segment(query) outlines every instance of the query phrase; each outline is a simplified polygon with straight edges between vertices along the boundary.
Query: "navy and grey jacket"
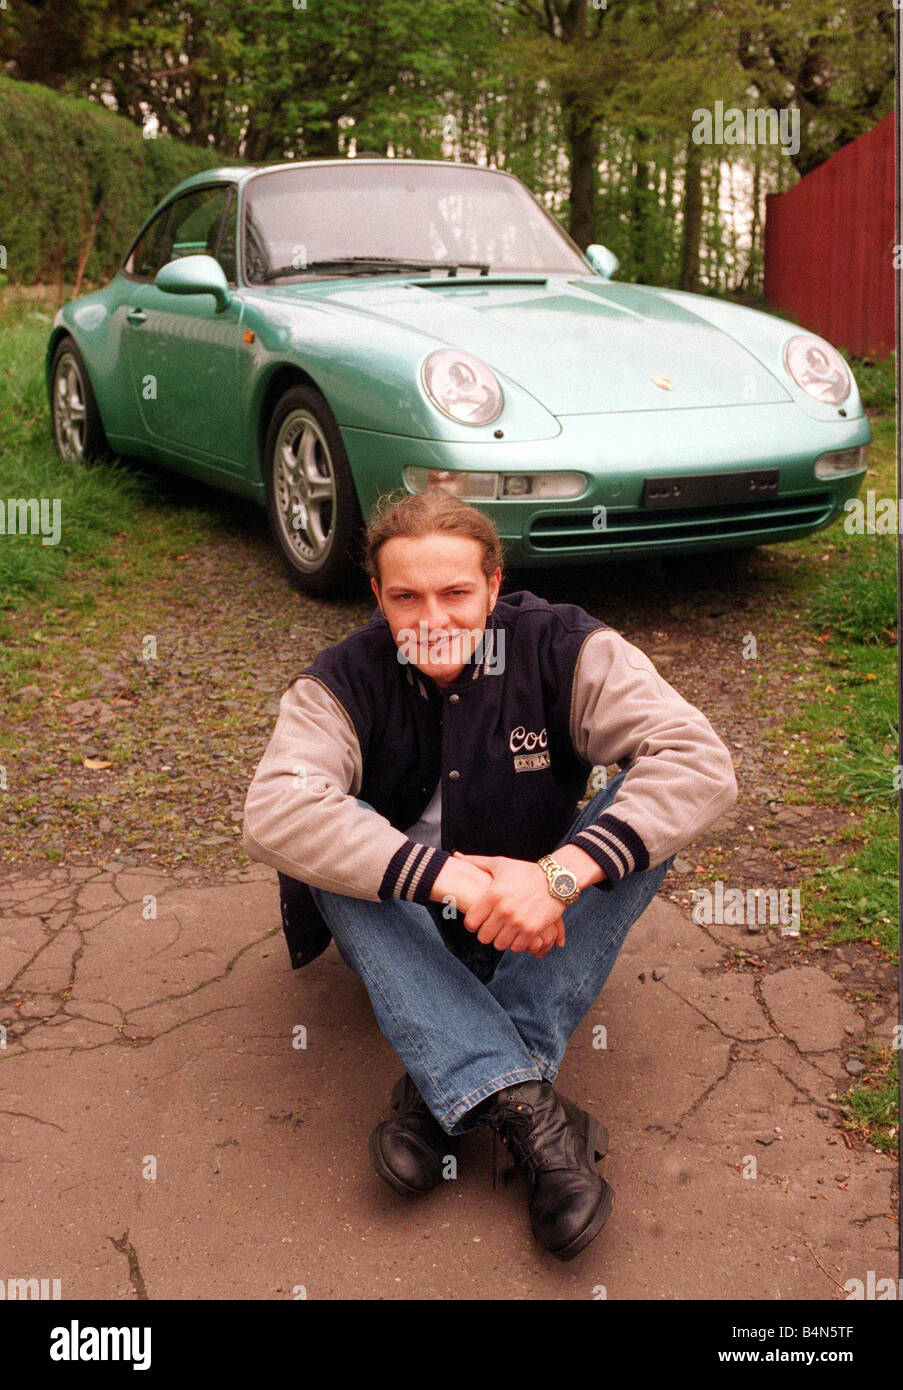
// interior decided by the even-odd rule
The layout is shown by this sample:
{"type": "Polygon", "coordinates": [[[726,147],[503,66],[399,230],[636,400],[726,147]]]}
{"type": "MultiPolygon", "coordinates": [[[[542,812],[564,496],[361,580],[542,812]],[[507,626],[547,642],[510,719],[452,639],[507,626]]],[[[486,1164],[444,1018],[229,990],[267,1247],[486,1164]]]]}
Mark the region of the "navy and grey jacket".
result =
{"type": "Polygon", "coordinates": [[[549,603],[526,590],[499,596],[473,658],[453,684],[442,688],[404,660],[378,607],[367,624],[324,651],[288,684],[270,743],[258,766],[246,798],[243,845],[250,858],[269,864],[281,873],[283,921],[293,966],[307,965],[328,945],[331,935],[309,891],[309,886],[373,901],[396,897],[427,904],[437,876],[453,850],[534,860],[552,851],[568,830],[591,775],[616,764],[629,769],[609,810],[572,838],[605,871],[602,890],[671,856],[714,822],[737,798],[731,756],[703,714],[664,681],[641,650],[577,605],[549,603]],[[439,786],[441,793],[441,846],[418,843],[407,835],[439,786]]]}

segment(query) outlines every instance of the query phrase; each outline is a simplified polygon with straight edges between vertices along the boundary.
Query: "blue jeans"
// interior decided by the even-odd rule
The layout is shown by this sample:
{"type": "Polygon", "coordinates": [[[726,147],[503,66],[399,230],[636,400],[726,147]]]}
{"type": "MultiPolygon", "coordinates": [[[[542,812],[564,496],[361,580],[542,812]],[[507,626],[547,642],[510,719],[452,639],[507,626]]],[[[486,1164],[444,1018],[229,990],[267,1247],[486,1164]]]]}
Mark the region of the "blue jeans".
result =
{"type": "MultiPolygon", "coordinates": [[[[555,1081],[569,1040],[603,988],[630,927],[656,895],[674,856],[654,868],[631,874],[610,890],[588,887],[563,915],[567,943],[538,960],[529,952],[499,951],[478,941],[449,906],[438,903],[423,905],[399,899],[374,902],[312,888],[312,894],[344,960],[364,980],[380,1029],[398,1055],[438,1123],[450,1134],[463,1134],[480,1123],[466,1114],[483,1099],[504,1087],[530,1080],[555,1081]]],[[[556,848],[560,847],[610,805],[627,771],[621,771],[582,809],[556,848]]]]}

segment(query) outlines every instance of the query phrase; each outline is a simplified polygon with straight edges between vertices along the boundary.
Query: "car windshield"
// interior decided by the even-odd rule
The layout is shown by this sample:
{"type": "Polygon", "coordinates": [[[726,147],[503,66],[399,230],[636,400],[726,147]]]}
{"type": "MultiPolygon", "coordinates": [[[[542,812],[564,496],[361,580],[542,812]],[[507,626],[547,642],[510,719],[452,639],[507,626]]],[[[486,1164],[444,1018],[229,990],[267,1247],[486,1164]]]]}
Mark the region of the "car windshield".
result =
{"type": "Polygon", "coordinates": [[[458,165],[401,164],[388,160],[375,164],[356,162],[275,170],[251,178],[246,186],[244,210],[245,279],[252,284],[322,278],[333,275],[453,270],[470,275],[505,272],[590,274],[588,267],[565,234],[516,179],[496,172],[458,165]]]}

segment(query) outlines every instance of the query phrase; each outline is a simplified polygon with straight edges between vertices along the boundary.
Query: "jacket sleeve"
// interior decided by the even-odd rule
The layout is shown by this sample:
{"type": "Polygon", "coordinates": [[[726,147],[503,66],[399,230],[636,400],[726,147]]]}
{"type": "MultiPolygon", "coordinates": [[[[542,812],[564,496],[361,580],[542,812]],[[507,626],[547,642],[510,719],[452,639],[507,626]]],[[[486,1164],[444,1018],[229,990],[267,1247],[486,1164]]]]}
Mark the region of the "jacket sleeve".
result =
{"type": "Polygon", "coordinates": [[[449,855],[447,851],[415,842],[372,808],[355,799],[362,783],[362,757],[354,726],[343,707],[324,684],[314,676],[300,676],[283,695],[276,726],[248,790],[244,810],[243,847],[251,859],[266,863],[288,876],[329,892],[375,901],[396,897],[427,903],[434,883],[449,855]]]}
{"type": "Polygon", "coordinates": [[[571,710],[571,735],[575,751],[591,765],[603,768],[615,763],[630,768],[609,808],[569,841],[588,853],[607,874],[599,887],[611,887],[631,872],[657,866],[698,836],[737,800],[738,790],[730,753],[704,715],[665,681],[644,653],[612,629],[600,629],[586,638],[575,670],[571,710]]]}

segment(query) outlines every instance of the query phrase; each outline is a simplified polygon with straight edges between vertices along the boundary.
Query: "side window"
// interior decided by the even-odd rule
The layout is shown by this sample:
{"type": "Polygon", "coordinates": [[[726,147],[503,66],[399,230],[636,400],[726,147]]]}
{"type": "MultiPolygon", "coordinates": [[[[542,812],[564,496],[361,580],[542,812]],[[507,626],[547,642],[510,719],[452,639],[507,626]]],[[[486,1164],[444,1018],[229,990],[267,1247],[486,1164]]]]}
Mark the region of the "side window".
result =
{"type": "MultiPolygon", "coordinates": [[[[143,278],[152,279],[163,265],[179,257],[194,254],[216,254],[223,215],[228,202],[231,206],[233,191],[231,187],[216,186],[197,190],[178,199],[162,212],[147,229],[123,267],[127,273],[143,278]]],[[[231,245],[231,265],[228,257],[230,248],[226,245],[227,258],[219,257],[227,278],[235,283],[235,238],[233,230],[231,245]]]]}
{"type": "Polygon", "coordinates": [[[196,254],[216,254],[220,225],[231,189],[222,186],[202,189],[186,195],[175,203],[168,233],[171,243],[170,259],[196,254]]]}
{"type": "Polygon", "coordinates": [[[167,207],[158,215],[146,230],[125,263],[124,270],[129,274],[144,278],[152,278],[169,257],[165,254],[169,244],[166,234],[171,208],[167,207]]]}

